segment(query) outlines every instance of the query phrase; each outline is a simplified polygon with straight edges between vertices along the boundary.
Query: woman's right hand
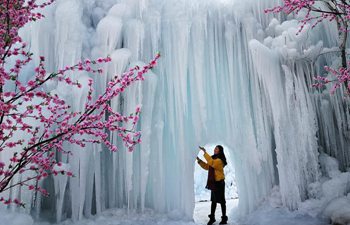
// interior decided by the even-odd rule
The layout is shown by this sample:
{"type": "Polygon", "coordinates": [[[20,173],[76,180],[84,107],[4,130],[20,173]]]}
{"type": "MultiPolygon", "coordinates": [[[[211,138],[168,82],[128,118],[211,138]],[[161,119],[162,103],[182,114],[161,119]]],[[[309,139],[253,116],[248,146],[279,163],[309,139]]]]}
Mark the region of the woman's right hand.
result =
{"type": "Polygon", "coordinates": [[[200,150],[203,150],[201,151],[206,152],[205,148],[201,146],[199,146],[200,150]]]}

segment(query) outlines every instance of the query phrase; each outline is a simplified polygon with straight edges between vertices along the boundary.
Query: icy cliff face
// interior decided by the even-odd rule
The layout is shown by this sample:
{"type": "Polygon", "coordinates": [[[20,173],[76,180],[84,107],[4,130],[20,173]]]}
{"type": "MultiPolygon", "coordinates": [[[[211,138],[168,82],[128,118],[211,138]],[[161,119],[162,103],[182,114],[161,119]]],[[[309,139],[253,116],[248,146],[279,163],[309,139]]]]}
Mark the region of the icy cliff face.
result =
{"type": "MultiPolygon", "coordinates": [[[[146,81],[133,86],[123,97],[111,103],[114,108],[129,113],[137,103],[144,105],[139,127],[142,131],[143,142],[135,152],[130,153],[123,149],[113,155],[104,147],[99,145],[89,146],[83,149],[67,146],[75,155],[62,159],[77,177],[72,178],[58,177],[48,179],[42,184],[52,195],[45,199],[24,190],[17,189],[3,195],[20,195],[42,218],[48,210],[53,219],[59,220],[69,217],[75,220],[114,207],[143,210],[147,207],[167,213],[175,218],[191,218],[194,206],[194,161],[198,151],[196,146],[211,143],[221,143],[229,147],[231,159],[234,163],[238,189],[240,213],[245,214],[253,210],[261,199],[267,196],[274,185],[279,185],[283,204],[292,209],[297,208],[299,203],[309,197],[308,186],[319,178],[318,155],[322,151],[337,158],[342,169],[350,165],[349,142],[349,110],[340,92],[330,97],[327,89],[322,93],[310,88],[313,74],[323,74],[322,65],[331,64],[336,60],[335,54],[324,54],[318,57],[326,48],[337,46],[335,27],[325,24],[310,32],[307,27],[300,35],[296,35],[298,24],[293,19],[283,23],[280,17],[272,20],[272,15],[265,15],[263,9],[278,3],[274,1],[218,1],[108,0],[58,0],[56,4],[46,9],[46,19],[28,26],[22,32],[34,53],[46,57],[52,70],[77,61],[83,57],[96,57],[110,55],[114,61],[105,68],[105,76],[97,81],[97,89],[102,89],[109,77],[122,72],[132,64],[141,64],[151,59],[158,50],[163,55],[154,73],[147,75],[146,81]]],[[[48,89],[55,90],[76,108],[83,106],[84,90],[68,91],[66,87],[53,84],[48,89]]],[[[84,81],[90,74],[74,74],[75,78],[84,81]]]]}

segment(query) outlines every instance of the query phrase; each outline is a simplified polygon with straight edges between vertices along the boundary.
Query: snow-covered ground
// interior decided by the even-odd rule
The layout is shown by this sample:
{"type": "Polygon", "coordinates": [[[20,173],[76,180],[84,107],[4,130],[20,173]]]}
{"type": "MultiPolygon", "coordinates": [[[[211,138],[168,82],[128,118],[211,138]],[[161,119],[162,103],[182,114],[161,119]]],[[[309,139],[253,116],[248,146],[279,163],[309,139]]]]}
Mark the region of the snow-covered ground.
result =
{"type": "Polygon", "coordinates": [[[283,208],[275,208],[266,206],[258,210],[253,213],[243,221],[240,222],[239,225],[327,225],[331,223],[326,219],[316,218],[311,216],[304,212],[292,212],[283,208]]]}
{"type": "MultiPolygon", "coordinates": [[[[201,225],[206,225],[209,219],[207,215],[210,214],[210,210],[211,202],[209,201],[205,202],[198,202],[196,203],[193,217],[196,224],[201,225]]],[[[228,215],[229,215],[233,208],[237,207],[238,201],[238,199],[229,199],[231,200],[227,200],[226,206],[227,204],[227,209],[228,215]]],[[[216,220],[219,221],[216,223],[219,223],[221,219],[222,214],[221,213],[221,208],[219,204],[218,203],[215,215],[216,220]]],[[[235,222],[232,222],[232,218],[229,217],[229,224],[239,224],[235,222]]]]}
{"type": "MultiPolygon", "coordinates": [[[[207,224],[208,218],[207,216],[210,212],[210,202],[197,202],[194,211],[193,221],[183,221],[175,213],[172,215],[163,215],[157,214],[150,210],[146,210],[146,212],[142,213],[128,212],[122,209],[113,209],[105,211],[101,215],[97,216],[74,223],[70,219],[57,225],[98,225],[102,224],[107,225],[149,225],[153,224],[162,225],[202,225],[207,224]]],[[[237,199],[233,200],[227,200],[227,211],[230,212],[233,208],[237,206],[238,200],[237,199]]],[[[221,215],[221,209],[219,204],[216,211],[217,221],[220,221],[221,215]]],[[[36,223],[33,225],[49,225],[49,223],[36,223]]],[[[23,224],[15,224],[18,225],[25,225],[23,224]]],[[[229,223],[232,224],[237,224],[235,223],[229,223]]]]}
{"type": "MultiPolygon", "coordinates": [[[[350,186],[350,172],[340,172],[337,160],[322,153],[319,160],[321,169],[324,175],[320,182],[313,183],[309,187],[309,193],[312,193],[308,200],[303,201],[295,211],[291,211],[283,207],[281,194],[278,185],[273,188],[268,198],[262,201],[255,211],[243,218],[237,219],[236,214],[239,199],[227,199],[227,213],[229,216],[229,224],[234,225],[328,225],[332,220],[333,224],[346,225],[350,225],[350,194],[348,194],[350,186]]],[[[119,209],[110,209],[90,218],[85,218],[77,222],[70,220],[66,220],[56,225],[97,225],[101,224],[110,225],[193,225],[206,225],[211,203],[208,198],[210,192],[204,189],[204,185],[199,183],[195,192],[200,195],[195,197],[199,199],[206,199],[207,201],[198,201],[196,202],[192,221],[184,221],[180,213],[176,211],[165,215],[156,213],[153,210],[147,209],[142,213],[133,210],[119,209]],[[203,187],[201,191],[199,187],[203,187]]],[[[0,225],[49,225],[52,223],[46,222],[35,221],[27,214],[5,210],[3,206],[0,209],[0,225]]],[[[221,208],[218,204],[216,212],[217,225],[221,218],[221,208]]]]}
{"type": "MultiPolygon", "coordinates": [[[[104,212],[100,215],[88,219],[84,219],[74,223],[70,219],[56,225],[126,225],[205,225],[208,220],[207,216],[210,211],[210,202],[197,202],[195,208],[193,217],[194,221],[181,221],[181,218],[178,218],[176,214],[172,215],[163,215],[157,214],[150,210],[147,210],[143,213],[128,212],[123,209],[111,209],[104,212]]],[[[266,204],[243,220],[238,221],[233,218],[231,213],[238,204],[238,199],[232,199],[227,201],[227,209],[229,216],[229,224],[234,225],[325,225],[329,224],[328,221],[313,217],[305,213],[299,212],[291,212],[283,208],[275,208],[266,204]]],[[[34,222],[30,215],[0,211],[1,225],[49,225],[52,223],[44,222],[34,222]]],[[[216,212],[217,225],[221,218],[221,207],[218,205],[216,212]]]]}
{"type": "MultiPolygon", "coordinates": [[[[89,219],[84,219],[80,221],[75,223],[70,220],[67,220],[57,225],[195,225],[195,222],[185,221],[181,221],[181,218],[178,218],[175,212],[175,215],[163,215],[154,213],[152,210],[147,210],[143,213],[128,212],[123,209],[111,209],[102,213],[101,215],[95,216],[89,219]]],[[[36,223],[33,225],[48,225],[51,223],[36,223]]]]}

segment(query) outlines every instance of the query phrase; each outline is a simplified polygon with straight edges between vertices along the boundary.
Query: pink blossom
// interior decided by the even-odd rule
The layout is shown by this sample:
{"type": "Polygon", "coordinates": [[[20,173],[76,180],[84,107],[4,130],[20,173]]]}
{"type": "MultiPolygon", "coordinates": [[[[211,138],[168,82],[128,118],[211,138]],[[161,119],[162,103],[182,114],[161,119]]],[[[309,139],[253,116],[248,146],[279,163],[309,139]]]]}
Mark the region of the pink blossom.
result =
{"type": "MultiPolygon", "coordinates": [[[[337,1],[339,0],[332,1],[332,4],[328,4],[327,1],[303,0],[283,0],[281,5],[265,10],[265,13],[274,13],[297,14],[301,12],[306,12],[300,21],[301,24],[298,33],[302,31],[307,24],[311,24],[311,28],[315,27],[319,24],[326,20],[337,23],[338,30],[339,34],[340,32],[339,39],[340,46],[338,47],[344,51],[344,46],[347,46],[347,34],[345,35],[348,31],[348,27],[350,16],[350,5],[345,2],[347,1],[337,1]],[[323,2],[323,7],[319,7],[318,3],[323,2]]],[[[349,95],[350,93],[350,80],[349,71],[346,67],[350,65],[342,65],[342,67],[338,69],[331,68],[326,65],[325,70],[330,74],[334,75],[335,79],[331,81],[327,79],[320,76],[316,76],[316,83],[312,84],[313,87],[320,88],[331,82],[334,84],[331,89],[330,93],[333,94],[339,88],[340,88],[343,84],[349,95]]],[[[348,59],[344,58],[341,60],[345,61],[348,59]]]]}
{"type": "MultiPolygon", "coordinates": [[[[51,80],[63,82],[72,88],[82,88],[83,84],[73,81],[67,72],[72,72],[80,70],[88,72],[92,75],[97,74],[103,75],[103,71],[100,67],[102,63],[107,63],[112,60],[109,56],[95,60],[86,59],[73,65],[67,65],[55,72],[48,73],[45,67],[45,57],[39,56],[40,61],[33,71],[34,79],[24,83],[18,77],[23,68],[32,61],[32,55],[26,48],[27,44],[22,41],[17,31],[29,22],[43,18],[42,14],[36,11],[53,3],[54,0],[47,0],[40,4],[35,0],[26,1],[20,0],[7,1],[8,4],[1,4],[5,0],[0,0],[0,4],[5,7],[1,9],[8,13],[11,27],[9,32],[7,22],[6,13],[0,13],[0,28],[0,40],[0,86],[9,83],[16,83],[16,91],[0,93],[5,97],[7,101],[0,101],[0,113],[4,118],[0,124],[0,138],[3,142],[0,147],[0,151],[8,151],[15,147],[22,150],[10,158],[8,163],[0,162],[0,193],[17,185],[26,186],[31,190],[47,195],[47,190],[28,184],[29,180],[41,180],[51,175],[58,175],[59,172],[54,169],[55,165],[61,166],[62,162],[57,162],[55,151],[71,156],[72,152],[64,150],[65,143],[69,143],[83,147],[87,144],[103,143],[113,152],[118,150],[117,146],[110,142],[108,133],[116,132],[128,150],[132,151],[135,145],[140,142],[140,132],[135,130],[141,111],[140,107],[136,108],[136,112],[130,116],[124,116],[113,110],[110,106],[111,100],[116,98],[135,82],[143,80],[146,73],[155,66],[160,54],[155,57],[149,64],[142,68],[138,67],[132,68],[124,73],[116,75],[106,84],[107,86],[100,96],[95,95],[93,87],[93,79],[89,79],[87,87],[89,91],[85,107],[80,111],[75,111],[62,99],[58,96],[47,92],[42,88],[45,83],[51,80]],[[22,181],[12,181],[13,176],[17,173],[23,173],[29,169],[34,176],[22,181]],[[17,130],[21,130],[27,133],[28,137],[26,140],[19,140],[13,141],[17,130]],[[15,65],[8,69],[6,62],[16,55],[22,56],[15,61],[15,65]],[[24,108],[23,112],[19,112],[18,108],[24,108]],[[133,124],[132,129],[126,130],[129,126],[133,124]],[[9,41],[3,38],[9,36],[9,41]],[[49,115],[42,114],[49,111],[49,115]],[[37,101],[32,102],[35,96],[37,101]],[[40,122],[40,127],[36,126],[40,122]],[[85,139],[81,137],[90,137],[85,139]]],[[[9,204],[13,203],[22,205],[20,199],[6,200],[2,198],[2,202],[9,204]]],[[[71,171],[59,171],[70,177],[74,175],[71,171]]]]}

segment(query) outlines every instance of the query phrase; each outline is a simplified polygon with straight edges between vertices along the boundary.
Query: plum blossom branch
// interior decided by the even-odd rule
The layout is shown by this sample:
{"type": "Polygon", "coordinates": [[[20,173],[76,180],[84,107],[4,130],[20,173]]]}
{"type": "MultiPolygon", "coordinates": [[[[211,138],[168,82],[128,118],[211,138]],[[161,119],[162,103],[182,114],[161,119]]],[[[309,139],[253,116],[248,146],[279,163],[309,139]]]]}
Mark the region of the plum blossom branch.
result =
{"type": "MultiPolygon", "coordinates": [[[[48,72],[45,67],[45,57],[40,57],[39,65],[33,70],[34,76],[28,81],[24,82],[20,78],[24,67],[33,60],[33,54],[28,51],[27,47],[18,34],[18,30],[29,22],[38,20],[44,17],[38,10],[52,4],[55,0],[50,0],[38,5],[36,0],[0,0],[0,153],[5,153],[12,156],[9,161],[0,162],[0,193],[16,186],[26,186],[29,190],[38,191],[45,195],[49,193],[40,187],[35,187],[30,183],[34,180],[38,181],[47,177],[61,174],[73,176],[72,172],[66,169],[56,170],[63,163],[56,159],[57,154],[72,154],[63,148],[65,143],[84,147],[88,144],[103,144],[115,153],[118,149],[117,144],[109,141],[109,133],[115,132],[121,141],[129,151],[133,151],[136,145],[141,142],[141,132],[135,129],[140,117],[141,107],[137,107],[134,113],[127,116],[121,114],[110,106],[110,102],[136,82],[144,80],[147,73],[155,67],[160,56],[159,52],[145,67],[135,66],[122,74],[116,75],[107,83],[105,90],[100,90],[102,94],[94,98],[94,79],[90,78],[86,86],[74,80],[68,75],[81,70],[90,74],[103,74],[102,64],[111,62],[111,57],[101,58],[94,60],[86,59],[71,66],[66,66],[56,72],[48,72]],[[64,83],[72,88],[87,88],[88,94],[83,109],[74,111],[66,101],[56,94],[44,90],[43,86],[50,81],[54,81],[64,83]],[[12,182],[14,177],[21,173],[25,178],[17,182],[12,182]],[[26,133],[26,138],[18,139],[19,133],[26,133]],[[12,85],[14,89],[4,88],[12,85]],[[13,67],[7,62],[14,62],[13,67]]],[[[6,204],[13,203],[24,206],[19,199],[7,199],[1,198],[0,201],[6,204]]]]}
{"type": "Polygon", "coordinates": [[[282,5],[277,6],[265,10],[265,13],[283,13],[290,14],[294,13],[297,14],[304,12],[305,14],[300,21],[301,25],[298,32],[299,33],[303,30],[306,24],[311,24],[312,29],[322,22],[326,20],[331,22],[335,21],[337,25],[339,34],[339,46],[341,61],[341,65],[339,69],[336,69],[326,66],[325,70],[329,73],[335,76],[335,80],[331,81],[324,77],[318,76],[315,78],[316,82],[312,87],[322,87],[330,82],[334,83],[330,92],[333,94],[335,91],[343,85],[348,93],[350,93],[350,81],[348,68],[349,64],[347,58],[346,48],[348,36],[348,31],[350,16],[350,5],[347,0],[283,0],[282,5]]]}

